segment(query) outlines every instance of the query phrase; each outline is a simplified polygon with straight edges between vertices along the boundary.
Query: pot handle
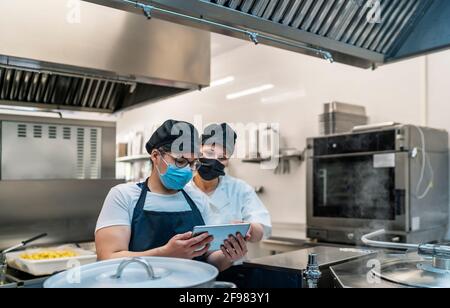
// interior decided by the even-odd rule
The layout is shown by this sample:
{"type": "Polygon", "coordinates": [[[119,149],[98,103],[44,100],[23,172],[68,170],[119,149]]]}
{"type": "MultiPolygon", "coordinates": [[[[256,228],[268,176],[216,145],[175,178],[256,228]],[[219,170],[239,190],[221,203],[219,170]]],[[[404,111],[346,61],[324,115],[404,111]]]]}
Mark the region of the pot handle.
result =
{"type": "Polygon", "coordinates": [[[122,276],[123,272],[128,265],[135,263],[139,264],[143,266],[147,272],[149,279],[154,280],[160,278],[156,276],[152,266],[143,258],[128,258],[121,262],[118,268],[116,274],[112,276],[115,279],[120,279],[122,276]]]}
{"type": "Polygon", "coordinates": [[[237,288],[236,284],[230,282],[216,281],[215,281],[212,286],[212,288],[225,289],[235,289],[237,288]]]}

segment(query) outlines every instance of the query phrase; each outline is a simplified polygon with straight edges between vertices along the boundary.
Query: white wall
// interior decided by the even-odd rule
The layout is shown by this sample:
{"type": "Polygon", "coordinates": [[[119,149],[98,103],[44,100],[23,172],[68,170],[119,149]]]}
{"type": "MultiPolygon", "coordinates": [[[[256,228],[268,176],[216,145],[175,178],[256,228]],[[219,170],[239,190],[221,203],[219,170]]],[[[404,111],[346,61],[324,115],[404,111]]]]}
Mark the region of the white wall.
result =
{"type": "Polygon", "coordinates": [[[432,125],[437,127],[444,128],[450,131],[450,51],[433,54],[428,57],[428,98],[429,104],[427,120],[432,125]]]}
{"type": "MultiPolygon", "coordinates": [[[[434,127],[443,128],[450,132],[450,51],[445,51],[428,56],[427,83],[428,92],[427,96],[428,104],[426,118],[429,125],[434,127]]],[[[447,237],[450,238],[450,229],[447,237]]]]}
{"type": "MultiPolygon", "coordinates": [[[[281,133],[286,139],[289,147],[304,148],[306,138],[319,134],[318,116],[322,111],[322,104],[331,101],[341,101],[365,105],[372,123],[388,121],[421,124],[424,98],[427,93],[430,102],[429,111],[429,123],[433,126],[450,128],[447,103],[450,98],[450,90],[447,85],[450,75],[450,52],[430,57],[430,85],[428,93],[424,85],[424,59],[419,58],[382,67],[375,71],[360,69],[338,64],[329,64],[321,60],[269,47],[247,44],[217,56],[212,61],[212,79],[216,80],[231,75],[237,77],[234,83],[181,96],[124,113],[119,116],[118,125],[119,138],[123,138],[128,132],[154,126],[168,118],[194,121],[194,115],[202,115],[204,124],[211,122],[280,122],[281,133]],[[226,94],[266,83],[274,84],[275,88],[267,92],[232,101],[225,100],[226,94]],[[290,92],[305,95],[274,104],[261,104],[262,98],[290,92]]],[[[305,223],[305,165],[293,168],[290,175],[275,175],[270,171],[261,170],[257,165],[247,165],[234,160],[231,170],[233,174],[246,180],[254,186],[264,186],[266,190],[262,198],[270,211],[274,222],[293,223],[305,223]]]]}

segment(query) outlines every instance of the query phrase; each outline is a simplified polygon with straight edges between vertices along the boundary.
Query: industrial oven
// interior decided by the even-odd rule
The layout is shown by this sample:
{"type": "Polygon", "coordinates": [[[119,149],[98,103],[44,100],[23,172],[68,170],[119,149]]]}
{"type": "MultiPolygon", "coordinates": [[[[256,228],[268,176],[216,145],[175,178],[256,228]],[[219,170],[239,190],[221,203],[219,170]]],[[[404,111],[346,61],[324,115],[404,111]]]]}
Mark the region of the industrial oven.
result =
{"type": "Polygon", "coordinates": [[[401,242],[425,242],[442,240],[446,233],[449,219],[449,176],[448,135],[446,131],[410,125],[390,125],[344,134],[308,139],[307,184],[307,229],[308,237],[322,241],[329,242],[357,244],[363,234],[374,230],[385,229],[396,233],[389,240],[401,242]]]}

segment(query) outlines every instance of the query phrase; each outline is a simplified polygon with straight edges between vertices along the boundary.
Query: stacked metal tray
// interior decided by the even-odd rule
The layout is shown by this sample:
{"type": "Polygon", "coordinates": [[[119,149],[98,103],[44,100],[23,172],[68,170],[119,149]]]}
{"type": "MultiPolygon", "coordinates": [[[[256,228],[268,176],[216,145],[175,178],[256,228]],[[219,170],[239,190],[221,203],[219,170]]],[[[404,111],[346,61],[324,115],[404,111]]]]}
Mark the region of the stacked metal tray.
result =
{"type": "Polygon", "coordinates": [[[367,118],[365,107],[361,106],[344,103],[337,102],[333,102],[324,104],[324,113],[319,116],[320,128],[320,133],[323,135],[329,135],[350,132],[355,126],[366,125],[368,122],[368,116],[367,118]]]}

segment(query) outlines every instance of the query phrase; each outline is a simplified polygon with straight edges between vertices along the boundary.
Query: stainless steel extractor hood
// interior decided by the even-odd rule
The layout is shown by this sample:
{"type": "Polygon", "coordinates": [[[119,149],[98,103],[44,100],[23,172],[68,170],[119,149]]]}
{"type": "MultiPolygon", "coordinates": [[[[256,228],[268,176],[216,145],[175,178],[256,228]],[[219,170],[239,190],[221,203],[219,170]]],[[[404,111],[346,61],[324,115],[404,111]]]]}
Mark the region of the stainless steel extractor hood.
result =
{"type": "Polygon", "coordinates": [[[102,112],[114,112],[209,85],[210,81],[210,33],[203,31],[157,19],[148,20],[144,15],[138,15],[82,1],[40,0],[1,0],[0,11],[2,15],[0,19],[0,105],[8,105],[52,109],[71,109],[102,112]]]}
{"type": "Polygon", "coordinates": [[[446,0],[84,0],[139,13],[143,5],[152,6],[153,10],[146,8],[156,17],[232,36],[324,58],[329,60],[365,68],[373,67],[433,51],[450,47],[450,25],[448,18],[450,11],[450,1],[446,0]]]}

